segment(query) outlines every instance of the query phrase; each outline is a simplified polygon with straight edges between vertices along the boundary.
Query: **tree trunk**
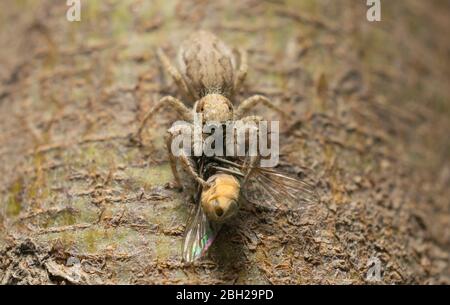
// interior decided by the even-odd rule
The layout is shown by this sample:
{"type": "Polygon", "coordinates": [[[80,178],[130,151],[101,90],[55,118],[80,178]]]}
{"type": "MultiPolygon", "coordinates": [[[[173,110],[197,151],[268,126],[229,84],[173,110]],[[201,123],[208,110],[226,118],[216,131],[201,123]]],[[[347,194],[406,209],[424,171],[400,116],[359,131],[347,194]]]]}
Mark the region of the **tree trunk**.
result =
{"type": "MultiPolygon", "coordinates": [[[[445,1],[381,1],[381,22],[368,22],[366,1],[233,1],[105,1],[81,0],[81,22],[68,22],[65,1],[23,1],[0,2],[0,282],[4,284],[29,283],[289,283],[293,284],[318,283],[449,283],[450,218],[449,97],[449,8],[445,1]],[[285,213],[245,209],[221,231],[207,258],[191,266],[180,262],[180,250],[188,209],[189,194],[176,192],[166,186],[173,180],[163,144],[163,134],[175,117],[164,111],[147,125],[141,147],[129,140],[145,113],[160,97],[169,94],[177,96],[176,87],[162,70],[155,56],[155,49],[162,46],[174,61],[179,42],[189,33],[200,28],[212,31],[231,46],[246,48],[249,52],[249,76],[239,96],[240,101],[253,94],[264,94],[293,115],[281,138],[282,161],[314,181],[321,200],[305,213],[285,213]]],[[[277,117],[258,108],[267,119],[277,117]]]]}

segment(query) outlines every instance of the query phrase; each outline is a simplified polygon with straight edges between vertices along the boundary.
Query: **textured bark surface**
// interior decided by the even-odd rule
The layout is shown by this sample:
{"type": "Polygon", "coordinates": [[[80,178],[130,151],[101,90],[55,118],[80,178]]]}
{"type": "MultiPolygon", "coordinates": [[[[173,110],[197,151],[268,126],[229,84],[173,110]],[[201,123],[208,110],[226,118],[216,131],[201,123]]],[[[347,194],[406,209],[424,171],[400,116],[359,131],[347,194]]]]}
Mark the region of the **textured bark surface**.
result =
{"type": "MultiPolygon", "coordinates": [[[[447,1],[382,1],[382,22],[367,22],[365,1],[233,1],[232,5],[227,1],[82,1],[81,22],[67,22],[65,1],[23,1],[0,1],[0,192],[0,282],[4,284],[29,283],[328,283],[354,284],[366,283],[369,270],[378,258],[381,268],[380,283],[450,283],[450,207],[449,66],[449,6],[447,1]],[[195,29],[209,29],[232,46],[241,46],[249,49],[249,76],[239,96],[240,100],[253,94],[264,94],[293,114],[293,122],[287,122],[281,141],[284,164],[291,164],[299,173],[315,181],[321,202],[301,214],[244,209],[237,218],[223,229],[208,258],[189,267],[180,261],[180,248],[190,194],[180,194],[167,187],[172,177],[163,146],[163,134],[175,116],[164,112],[147,125],[142,147],[129,140],[146,111],[161,97],[168,94],[177,95],[176,87],[162,70],[155,56],[156,46],[164,47],[172,59],[182,39],[195,29]]],[[[276,117],[260,109],[260,113],[269,118],[276,117]]]]}

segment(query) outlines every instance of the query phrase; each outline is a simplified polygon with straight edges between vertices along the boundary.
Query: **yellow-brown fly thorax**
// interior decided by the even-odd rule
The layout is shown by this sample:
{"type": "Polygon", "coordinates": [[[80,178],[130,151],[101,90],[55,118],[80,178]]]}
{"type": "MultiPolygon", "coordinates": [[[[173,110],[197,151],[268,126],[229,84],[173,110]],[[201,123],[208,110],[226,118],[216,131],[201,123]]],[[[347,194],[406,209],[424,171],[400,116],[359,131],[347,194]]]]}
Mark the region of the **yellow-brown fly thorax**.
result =
{"type": "Polygon", "coordinates": [[[201,197],[201,203],[204,211],[210,221],[221,222],[231,217],[236,214],[239,208],[239,203],[240,183],[234,176],[227,174],[216,174],[208,179],[207,183],[210,183],[211,187],[203,191],[201,197]]]}
{"type": "Polygon", "coordinates": [[[233,106],[231,102],[224,96],[220,94],[208,94],[198,101],[194,107],[197,113],[202,113],[203,117],[203,122],[209,122],[213,121],[218,122],[225,122],[233,119],[233,106]]]}

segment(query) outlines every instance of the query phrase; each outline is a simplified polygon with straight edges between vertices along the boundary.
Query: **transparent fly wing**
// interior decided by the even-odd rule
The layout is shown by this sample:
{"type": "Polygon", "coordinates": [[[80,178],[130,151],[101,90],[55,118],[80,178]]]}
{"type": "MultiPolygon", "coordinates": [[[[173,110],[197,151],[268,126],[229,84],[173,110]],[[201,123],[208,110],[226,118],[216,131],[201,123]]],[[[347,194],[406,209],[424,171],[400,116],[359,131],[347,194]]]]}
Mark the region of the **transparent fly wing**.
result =
{"type": "Polygon", "coordinates": [[[271,169],[258,167],[253,169],[250,176],[241,189],[243,194],[249,202],[269,209],[290,210],[298,211],[304,209],[313,204],[318,202],[318,197],[313,186],[299,178],[292,177],[287,174],[271,169]]]}
{"type": "Polygon", "coordinates": [[[204,255],[215,239],[220,228],[218,224],[213,224],[209,222],[200,204],[196,204],[191,210],[191,214],[188,220],[184,236],[182,247],[182,252],[183,260],[187,262],[192,262],[198,259],[204,255]]]}

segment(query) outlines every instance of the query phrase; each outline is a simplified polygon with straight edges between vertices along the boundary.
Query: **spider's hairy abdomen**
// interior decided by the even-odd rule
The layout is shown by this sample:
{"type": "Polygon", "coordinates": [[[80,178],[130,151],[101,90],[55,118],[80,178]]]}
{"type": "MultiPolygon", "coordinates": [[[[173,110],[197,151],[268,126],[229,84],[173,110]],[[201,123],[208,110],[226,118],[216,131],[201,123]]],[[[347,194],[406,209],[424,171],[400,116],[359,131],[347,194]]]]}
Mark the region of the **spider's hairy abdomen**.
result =
{"type": "Polygon", "coordinates": [[[210,32],[204,31],[197,31],[192,34],[181,44],[178,57],[180,71],[188,84],[189,82],[197,95],[197,100],[208,94],[215,93],[222,94],[228,98],[232,98],[235,78],[235,60],[232,50],[222,41],[210,32]]]}

